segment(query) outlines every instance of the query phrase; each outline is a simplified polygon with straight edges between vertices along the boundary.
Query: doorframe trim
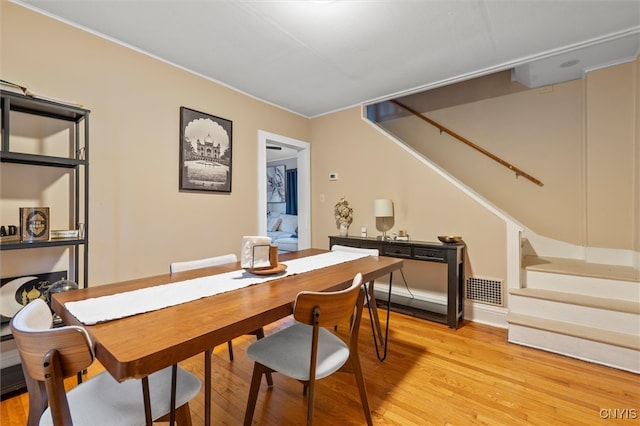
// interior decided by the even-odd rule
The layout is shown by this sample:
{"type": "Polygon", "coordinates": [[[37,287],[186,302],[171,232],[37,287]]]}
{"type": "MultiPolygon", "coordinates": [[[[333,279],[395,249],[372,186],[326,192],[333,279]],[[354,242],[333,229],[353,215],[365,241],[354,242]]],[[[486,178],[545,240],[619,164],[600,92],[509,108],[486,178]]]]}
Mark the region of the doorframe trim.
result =
{"type": "Polygon", "coordinates": [[[310,153],[311,145],[307,142],[268,132],[258,129],[258,151],[257,178],[258,192],[257,208],[258,212],[257,217],[258,235],[266,235],[267,224],[266,179],[266,150],[267,142],[271,145],[288,147],[297,151],[298,184],[298,250],[311,248],[311,213],[310,194],[311,190],[310,173],[310,153]]]}

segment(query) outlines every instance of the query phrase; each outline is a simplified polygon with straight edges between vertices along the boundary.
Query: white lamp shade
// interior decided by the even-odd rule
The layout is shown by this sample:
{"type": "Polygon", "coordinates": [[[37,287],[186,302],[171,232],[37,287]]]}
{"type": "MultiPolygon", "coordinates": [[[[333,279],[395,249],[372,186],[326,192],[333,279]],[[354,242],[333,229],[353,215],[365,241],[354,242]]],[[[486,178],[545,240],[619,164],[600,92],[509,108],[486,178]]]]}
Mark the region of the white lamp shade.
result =
{"type": "Polygon", "coordinates": [[[393,217],[393,204],[392,200],[388,199],[378,199],[374,201],[374,217],[393,217]]]}

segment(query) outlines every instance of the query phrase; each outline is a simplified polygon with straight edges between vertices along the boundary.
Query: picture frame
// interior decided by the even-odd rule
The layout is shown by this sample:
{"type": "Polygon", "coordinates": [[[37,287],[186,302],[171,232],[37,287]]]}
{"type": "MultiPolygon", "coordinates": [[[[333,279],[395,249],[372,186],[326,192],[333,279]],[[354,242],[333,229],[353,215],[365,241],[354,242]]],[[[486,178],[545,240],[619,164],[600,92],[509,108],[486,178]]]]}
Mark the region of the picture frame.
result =
{"type": "Polygon", "coordinates": [[[22,276],[0,278],[0,296],[4,302],[0,306],[0,323],[4,324],[9,322],[12,317],[24,306],[36,298],[40,298],[46,301],[46,295],[48,288],[55,282],[68,279],[68,271],[56,271],[54,272],[49,272],[33,274],[22,276]]]}
{"type": "Polygon", "coordinates": [[[267,167],[267,203],[285,203],[286,188],[285,184],[286,180],[285,174],[286,170],[284,165],[275,166],[267,167]]]}
{"type": "Polygon", "coordinates": [[[179,191],[191,191],[231,193],[232,167],[232,121],[182,106],[180,110],[180,128],[179,191]]]}
{"type": "Polygon", "coordinates": [[[22,207],[19,209],[20,213],[20,238],[21,242],[46,241],[50,239],[50,232],[49,207],[22,207]]]}

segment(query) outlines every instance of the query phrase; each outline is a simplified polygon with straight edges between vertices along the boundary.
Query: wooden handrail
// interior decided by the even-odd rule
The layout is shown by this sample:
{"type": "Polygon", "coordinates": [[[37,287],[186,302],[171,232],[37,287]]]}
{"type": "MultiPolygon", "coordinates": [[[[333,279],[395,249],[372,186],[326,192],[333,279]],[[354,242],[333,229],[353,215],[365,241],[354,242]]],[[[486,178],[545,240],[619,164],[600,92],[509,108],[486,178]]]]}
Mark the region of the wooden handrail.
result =
{"type": "Polygon", "coordinates": [[[540,186],[544,185],[541,181],[506,161],[479,146],[462,136],[456,133],[444,126],[396,100],[392,99],[390,102],[408,111],[417,117],[439,129],[442,132],[446,133],[485,155],[516,173],[516,177],[521,176],[540,186]]]}

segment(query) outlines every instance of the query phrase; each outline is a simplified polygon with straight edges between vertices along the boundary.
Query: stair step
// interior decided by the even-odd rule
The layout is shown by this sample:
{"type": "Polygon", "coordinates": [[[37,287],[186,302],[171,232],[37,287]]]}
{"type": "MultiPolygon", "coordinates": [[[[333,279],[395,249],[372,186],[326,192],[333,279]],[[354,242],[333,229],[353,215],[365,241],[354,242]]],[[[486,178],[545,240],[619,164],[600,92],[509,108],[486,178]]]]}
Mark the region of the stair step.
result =
{"type": "Polygon", "coordinates": [[[508,323],[556,333],[579,338],[634,350],[640,350],[640,336],[636,335],[621,333],[560,321],[552,320],[514,313],[509,313],[507,316],[508,323]]]}
{"type": "Polygon", "coordinates": [[[640,283],[640,270],[629,266],[609,265],[603,264],[591,263],[576,259],[571,259],[548,257],[541,257],[528,255],[523,257],[522,263],[522,267],[529,271],[534,271],[561,274],[588,277],[627,281],[640,283]]]}
{"type": "Polygon", "coordinates": [[[533,288],[519,288],[515,289],[509,289],[509,294],[517,296],[532,298],[581,306],[590,307],[605,310],[640,315],[640,302],[629,300],[599,297],[580,294],[562,292],[550,290],[533,288]]]}
{"type": "Polygon", "coordinates": [[[631,300],[640,300],[640,283],[628,281],[560,274],[527,270],[523,280],[523,287],[543,289],[568,293],[580,294],[597,297],[609,298],[614,297],[618,299],[631,300]]]}
{"type": "Polygon", "coordinates": [[[621,333],[640,335],[640,305],[632,301],[617,299],[611,299],[536,289],[525,289],[509,289],[509,309],[511,313],[535,317],[555,321],[564,322],[621,333]]]}
{"type": "Polygon", "coordinates": [[[507,290],[509,295],[507,320],[509,332],[508,341],[622,369],[640,374],[640,270],[631,267],[590,263],[578,260],[532,256],[523,256],[522,265],[525,271],[523,288],[514,288],[507,290]]]}

